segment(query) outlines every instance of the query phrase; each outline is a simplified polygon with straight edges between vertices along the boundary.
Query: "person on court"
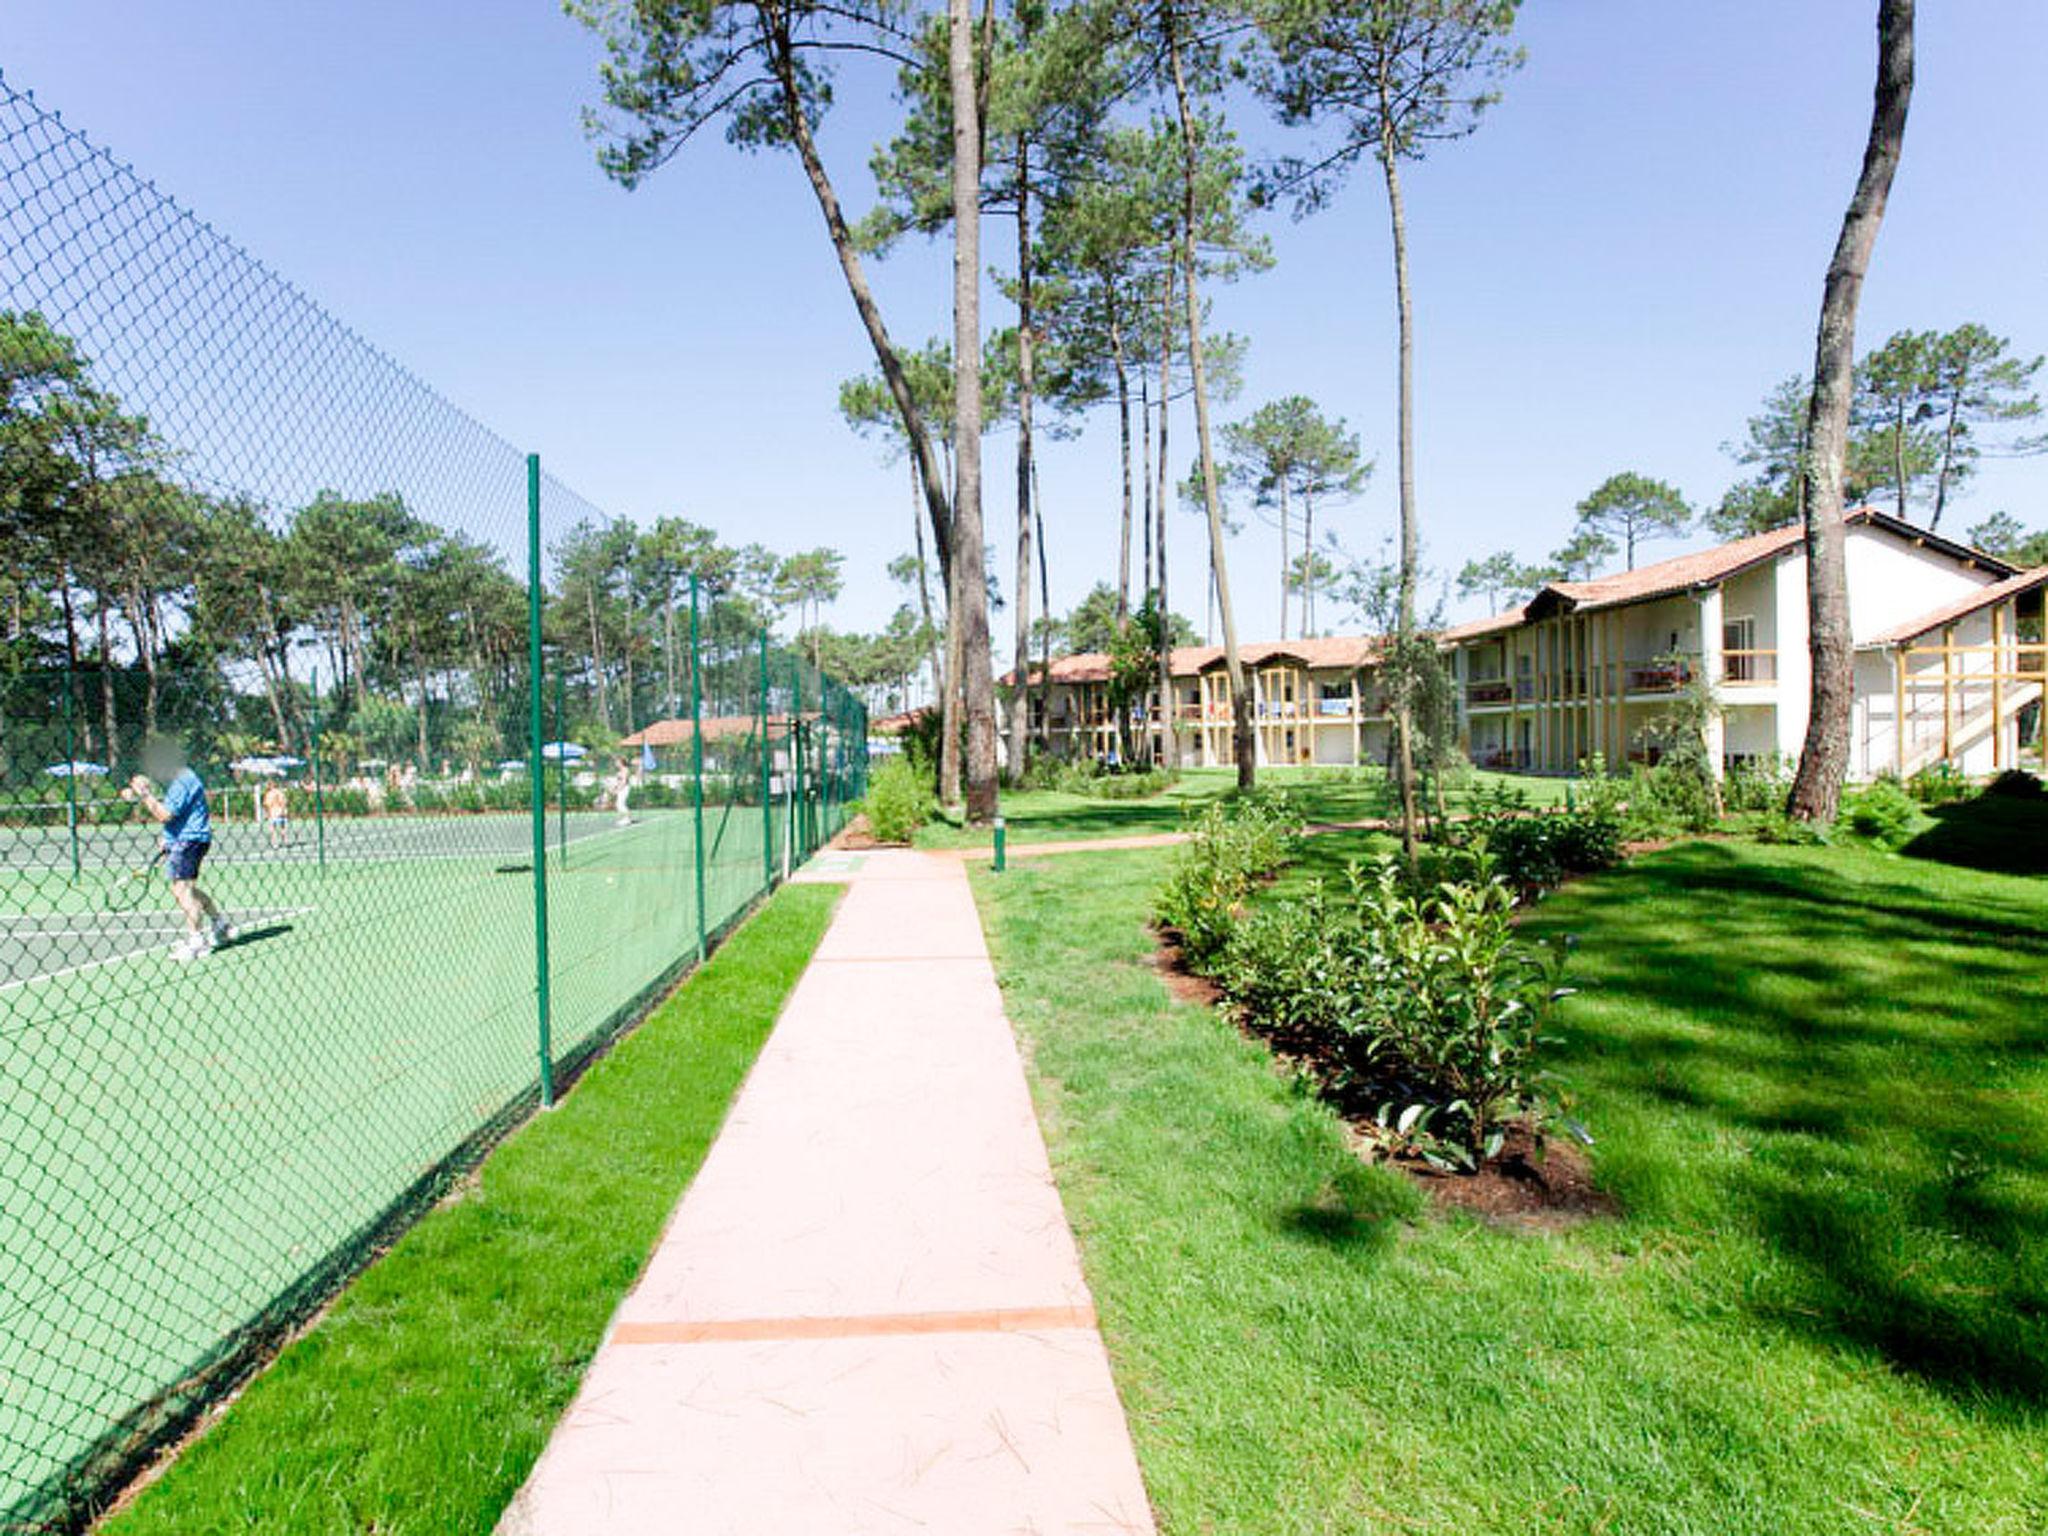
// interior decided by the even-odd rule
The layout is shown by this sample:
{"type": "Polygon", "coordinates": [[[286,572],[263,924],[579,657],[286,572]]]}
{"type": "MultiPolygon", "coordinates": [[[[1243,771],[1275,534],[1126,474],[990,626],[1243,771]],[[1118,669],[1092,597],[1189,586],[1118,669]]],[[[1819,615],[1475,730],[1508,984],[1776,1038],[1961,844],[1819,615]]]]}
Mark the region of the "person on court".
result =
{"type": "Polygon", "coordinates": [[[198,884],[201,866],[211,847],[212,833],[208,796],[204,782],[186,761],[182,745],[173,738],[153,738],[143,749],[144,772],[133,776],[122,797],[137,802],[160,824],[166,868],[172,895],[185,919],[187,934],[171,951],[173,960],[196,961],[235,937],[235,929],[223,911],[198,884]],[[152,779],[164,783],[163,794],[157,795],[152,779]]]}
{"type": "Polygon", "coordinates": [[[269,844],[272,849],[282,849],[289,841],[289,799],[287,791],[281,782],[273,780],[264,790],[262,798],[268,830],[269,844]]]}
{"type": "Polygon", "coordinates": [[[633,782],[633,771],[624,757],[615,760],[615,772],[610,783],[614,808],[616,812],[615,826],[626,827],[632,825],[629,800],[633,782]]]}

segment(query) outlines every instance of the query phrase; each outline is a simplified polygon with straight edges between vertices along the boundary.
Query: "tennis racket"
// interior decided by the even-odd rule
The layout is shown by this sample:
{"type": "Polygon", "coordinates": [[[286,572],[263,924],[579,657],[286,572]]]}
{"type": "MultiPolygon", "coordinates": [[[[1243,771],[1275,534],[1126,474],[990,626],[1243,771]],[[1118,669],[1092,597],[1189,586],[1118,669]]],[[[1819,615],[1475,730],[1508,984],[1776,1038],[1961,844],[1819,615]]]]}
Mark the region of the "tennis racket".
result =
{"type": "Polygon", "coordinates": [[[144,866],[118,870],[106,877],[101,891],[100,902],[102,909],[111,912],[133,911],[140,906],[152,875],[165,858],[167,851],[160,847],[144,866]]]}

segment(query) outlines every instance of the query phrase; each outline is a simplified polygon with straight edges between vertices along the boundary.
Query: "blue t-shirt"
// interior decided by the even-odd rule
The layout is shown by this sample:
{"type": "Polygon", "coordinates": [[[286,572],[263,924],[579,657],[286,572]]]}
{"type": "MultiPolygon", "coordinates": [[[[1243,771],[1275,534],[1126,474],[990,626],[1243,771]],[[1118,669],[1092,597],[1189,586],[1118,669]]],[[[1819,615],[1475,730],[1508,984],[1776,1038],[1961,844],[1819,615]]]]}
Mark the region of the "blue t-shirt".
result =
{"type": "Polygon", "coordinates": [[[207,792],[203,783],[192,769],[186,768],[169,782],[162,800],[168,815],[162,826],[163,841],[166,848],[178,843],[211,843],[211,825],[207,792]]]}

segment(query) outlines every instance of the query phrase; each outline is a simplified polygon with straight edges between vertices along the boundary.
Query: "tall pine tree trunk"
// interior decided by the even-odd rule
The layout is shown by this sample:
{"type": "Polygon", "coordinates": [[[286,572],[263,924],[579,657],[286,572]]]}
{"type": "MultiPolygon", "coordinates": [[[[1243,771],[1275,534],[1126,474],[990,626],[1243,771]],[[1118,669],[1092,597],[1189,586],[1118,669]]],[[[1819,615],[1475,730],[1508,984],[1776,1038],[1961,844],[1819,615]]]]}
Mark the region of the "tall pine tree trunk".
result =
{"type": "Polygon", "coordinates": [[[1116,388],[1121,460],[1121,507],[1120,514],[1117,618],[1121,623],[1129,614],[1133,525],[1133,467],[1129,380],[1121,328],[1114,310],[1114,297],[1109,320],[1109,337],[1116,388]]]}
{"type": "Polygon", "coordinates": [[[1914,73],[1913,0],[1880,0],[1878,67],[1871,126],[1859,175],[1826,276],[1817,338],[1813,393],[1808,412],[1808,435],[1812,448],[1804,466],[1811,698],[1807,729],[1788,805],[1789,814],[1806,821],[1828,821],[1835,815],[1848,765],[1852,717],[1854,652],[1846,572],[1846,540],[1843,480],[1852,392],[1856,310],[1893,177],[1900,159],[1914,73]]]}
{"type": "Polygon", "coordinates": [[[1234,748],[1239,788],[1250,789],[1256,782],[1256,749],[1228,579],[1219,480],[1213,449],[1197,275],[1195,228],[1197,212],[1197,142],[1178,30],[1169,30],[1168,46],[1182,142],[1182,199],[1181,218],[1182,276],[1199,454],[1218,607],[1223,628],[1226,670],[1232,692],[1234,748]]]}
{"type": "Polygon", "coordinates": [[[1401,808],[1403,853],[1411,867],[1416,859],[1417,788],[1415,778],[1413,677],[1419,537],[1416,506],[1413,443],[1413,314],[1404,205],[1398,166],[1398,147],[1392,136],[1392,113],[1387,79],[1380,80],[1382,136],[1380,158],[1388,196],[1397,298],[1398,326],[1398,449],[1399,513],[1396,648],[1401,660],[1395,671],[1393,708],[1396,743],[1396,771],[1401,808]]]}
{"type": "Polygon", "coordinates": [[[997,810],[997,747],[983,534],[981,457],[983,416],[979,303],[981,140],[977,42],[971,0],[950,0],[948,69],[952,108],[952,206],[954,227],[955,477],[952,537],[965,726],[965,796],[968,821],[979,824],[991,822],[997,810]]]}
{"type": "Polygon", "coordinates": [[[1029,139],[1019,134],[1017,149],[1018,377],[1018,433],[1016,472],[1017,537],[1016,546],[1013,665],[1016,682],[1010,720],[1009,769],[1014,781],[1021,781],[1028,765],[1029,736],[1028,705],[1032,595],[1032,503],[1034,372],[1033,250],[1031,240],[1029,139]]]}

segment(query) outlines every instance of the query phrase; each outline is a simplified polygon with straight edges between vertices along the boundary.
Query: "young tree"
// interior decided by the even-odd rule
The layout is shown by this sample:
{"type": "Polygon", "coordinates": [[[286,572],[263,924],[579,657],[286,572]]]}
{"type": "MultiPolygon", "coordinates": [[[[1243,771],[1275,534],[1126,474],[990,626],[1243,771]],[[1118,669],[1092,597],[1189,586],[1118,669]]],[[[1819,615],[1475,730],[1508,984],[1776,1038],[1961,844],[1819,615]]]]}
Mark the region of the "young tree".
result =
{"type": "Polygon", "coordinates": [[[1483,596],[1489,614],[1499,612],[1506,600],[1522,596],[1541,584],[1545,573],[1539,569],[1525,565],[1509,551],[1500,551],[1483,558],[1468,560],[1455,577],[1456,590],[1461,598],[1483,596]]]}
{"type": "Polygon", "coordinates": [[[1806,821],[1832,821],[1847,770],[1853,699],[1853,645],[1846,574],[1846,530],[1842,483],[1850,418],[1857,304],[1902,149],[1914,74],[1914,0],[1879,0],[1878,29],[1879,57],[1871,125],[1859,175],[1827,273],[1817,333],[1813,397],[1808,419],[1804,504],[1812,688],[1808,725],[1788,803],[1789,814],[1806,821]]]}
{"type": "Polygon", "coordinates": [[[1549,556],[1549,566],[1529,573],[1538,584],[1549,581],[1582,581],[1597,575],[1601,567],[1613,558],[1619,549],[1614,540],[1595,529],[1582,528],[1549,556]]]}
{"type": "Polygon", "coordinates": [[[1304,632],[1318,570],[1312,558],[1303,564],[1290,552],[1295,505],[1301,507],[1301,553],[1314,556],[1314,511],[1319,498],[1353,498],[1360,494],[1373,466],[1341,418],[1330,419],[1306,396],[1294,395],[1267,403],[1241,421],[1225,425],[1223,435],[1231,478],[1250,489],[1256,503],[1275,510],[1280,536],[1281,597],[1279,638],[1288,638],[1288,594],[1300,585],[1304,601],[1304,632]]]}
{"type": "Polygon", "coordinates": [[[2030,532],[2007,512],[1999,511],[1967,530],[1964,539],[1973,546],[2017,566],[2028,568],[2048,564],[2048,529],[2030,532]]]}
{"type": "MultiPolygon", "coordinates": [[[[1509,41],[1519,0],[1281,0],[1269,14],[1265,28],[1273,53],[1257,80],[1285,123],[1335,129],[1335,145],[1279,166],[1275,190],[1292,195],[1302,212],[1322,205],[1361,160],[1377,162],[1384,183],[1391,231],[1398,326],[1398,442],[1400,521],[1396,637],[1405,644],[1416,631],[1416,583],[1421,547],[1415,489],[1413,364],[1414,329],[1402,163],[1420,158],[1433,146],[1475,132],[1484,108],[1497,98],[1496,84],[1522,63],[1522,51],[1509,41]]],[[[1393,698],[1406,856],[1414,861],[1415,791],[1412,711],[1402,688],[1393,698]]]]}
{"type": "MultiPolygon", "coordinates": [[[[814,635],[823,632],[822,607],[838,597],[843,588],[844,556],[837,551],[823,547],[789,556],[782,564],[781,583],[792,596],[800,629],[805,628],[805,615],[809,616],[808,627],[814,635]]],[[[823,665],[814,643],[812,660],[814,667],[823,665]]]]}
{"type": "Polygon", "coordinates": [[[1924,424],[1933,409],[1927,397],[1931,384],[1933,332],[1898,332],[1856,365],[1851,416],[1852,428],[1866,431],[1883,444],[1897,517],[1907,519],[1916,467],[1928,455],[1915,451],[1917,438],[1925,438],[1924,424]]]}
{"type": "MultiPolygon", "coordinates": [[[[1940,447],[1930,528],[1938,526],[1952,489],[1970,474],[1983,447],[1976,439],[1976,429],[2039,419],[2042,407],[2031,383],[2043,364],[2041,356],[2026,360],[2008,355],[2009,342],[1972,322],[1930,339],[1926,399],[1932,421],[1938,423],[1940,447]]],[[[2048,437],[2011,440],[2001,446],[2008,453],[2048,452],[2048,437]]]]}
{"type": "MultiPolygon", "coordinates": [[[[1722,445],[1724,452],[1754,473],[1725,493],[1721,501],[1703,514],[1702,521],[1722,538],[1733,539],[1802,522],[1804,515],[1804,470],[1812,389],[1803,374],[1782,381],[1769,392],[1759,412],[1748,419],[1742,440],[1722,445]]],[[[1896,446],[1880,422],[1873,424],[1865,412],[1853,416],[1843,467],[1844,504],[1857,505],[1898,482],[1930,473],[1935,467],[1938,450],[1934,434],[1923,424],[1914,424],[1896,446]]]]}
{"type": "Polygon", "coordinates": [[[1634,568],[1638,543],[1658,536],[1682,536],[1690,527],[1693,511],[1678,490],[1667,483],[1629,470],[1609,477],[1577,505],[1577,531],[1620,540],[1628,570],[1634,568]]]}

